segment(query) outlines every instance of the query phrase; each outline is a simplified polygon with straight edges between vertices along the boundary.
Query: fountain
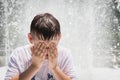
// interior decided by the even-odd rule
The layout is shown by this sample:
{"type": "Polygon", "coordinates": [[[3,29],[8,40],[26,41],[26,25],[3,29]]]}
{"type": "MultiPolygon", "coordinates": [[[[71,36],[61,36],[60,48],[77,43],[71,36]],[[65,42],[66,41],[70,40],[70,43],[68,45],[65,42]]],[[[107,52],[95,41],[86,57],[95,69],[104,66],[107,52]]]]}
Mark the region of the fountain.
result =
{"type": "MultiPolygon", "coordinates": [[[[0,3],[0,34],[0,44],[1,42],[0,49],[0,66],[4,66],[7,65],[8,60],[11,53],[16,47],[28,44],[27,38],[27,34],[29,31],[29,29],[31,21],[35,15],[41,13],[48,12],[54,15],[60,21],[62,34],[62,39],[60,43],[60,45],[64,46],[69,49],[70,49],[74,59],[77,71],[78,71],[79,80],[100,80],[97,78],[99,74],[100,75],[101,75],[105,72],[98,73],[97,70],[104,70],[105,66],[108,69],[105,69],[106,73],[110,71],[109,68],[110,68],[114,69],[116,65],[116,61],[120,60],[116,59],[116,54],[115,56],[114,52],[118,51],[119,47],[119,43],[118,36],[114,37],[118,32],[116,28],[117,24],[118,24],[117,20],[119,20],[113,15],[115,15],[113,12],[115,8],[113,10],[112,8],[115,4],[114,5],[115,0],[105,0],[107,1],[101,0],[71,0],[41,0],[1,0],[0,3]],[[113,33],[116,32],[115,34],[113,33]]],[[[117,68],[119,68],[119,66],[118,62],[117,63],[117,68]]],[[[108,79],[109,77],[105,78],[108,79]]]]}

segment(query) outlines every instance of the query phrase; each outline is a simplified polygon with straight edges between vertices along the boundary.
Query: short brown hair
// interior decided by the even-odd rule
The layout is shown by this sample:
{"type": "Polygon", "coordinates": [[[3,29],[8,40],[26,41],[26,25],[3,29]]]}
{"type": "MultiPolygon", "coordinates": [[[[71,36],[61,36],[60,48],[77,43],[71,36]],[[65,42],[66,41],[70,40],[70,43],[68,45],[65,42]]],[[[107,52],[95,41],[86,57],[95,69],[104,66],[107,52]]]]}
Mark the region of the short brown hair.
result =
{"type": "Polygon", "coordinates": [[[33,37],[36,36],[39,38],[40,35],[42,35],[46,41],[47,38],[49,40],[51,37],[56,36],[60,34],[61,34],[60,29],[60,25],[58,21],[54,16],[49,13],[43,13],[45,14],[40,14],[35,16],[31,23],[30,30],[30,32],[33,37]]]}

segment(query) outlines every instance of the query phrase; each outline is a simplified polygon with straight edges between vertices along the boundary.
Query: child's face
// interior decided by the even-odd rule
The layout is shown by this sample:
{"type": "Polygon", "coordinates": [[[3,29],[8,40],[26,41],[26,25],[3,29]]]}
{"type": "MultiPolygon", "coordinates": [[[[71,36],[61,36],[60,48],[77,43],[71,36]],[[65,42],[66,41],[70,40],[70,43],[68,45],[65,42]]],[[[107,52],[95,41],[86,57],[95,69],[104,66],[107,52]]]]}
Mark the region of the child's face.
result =
{"type": "MultiPolygon", "coordinates": [[[[57,37],[54,37],[49,40],[44,40],[41,36],[39,39],[36,37],[33,38],[32,43],[33,46],[37,44],[39,42],[45,42],[47,46],[46,49],[49,49],[51,43],[55,43],[56,47],[57,46],[60,39],[60,36],[55,36],[57,37]]],[[[48,59],[48,53],[50,52],[47,51],[46,59],[48,59]]]]}

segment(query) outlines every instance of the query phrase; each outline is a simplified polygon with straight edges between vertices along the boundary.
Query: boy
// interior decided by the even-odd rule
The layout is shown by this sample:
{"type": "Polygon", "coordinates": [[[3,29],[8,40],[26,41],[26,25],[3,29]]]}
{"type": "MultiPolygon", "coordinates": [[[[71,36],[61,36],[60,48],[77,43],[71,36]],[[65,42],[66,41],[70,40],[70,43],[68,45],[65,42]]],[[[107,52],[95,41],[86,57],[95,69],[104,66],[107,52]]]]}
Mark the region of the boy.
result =
{"type": "Polygon", "coordinates": [[[18,48],[15,50],[13,52],[11,56],[8,65],[8,69],[5,78],[5,80],[76,80],[76,76],[74,67],[71,55],[64,49],[60,48],[57,47],[58,44],[61,37],[60,26],[60,25],[57,19],[52,15],[48,13],[43,13],[45,14],[40,14],[35,16],[31,23],[30,29],[30,33],[28,33],[28,39],[31,44],[23,47],[18,48]]]}

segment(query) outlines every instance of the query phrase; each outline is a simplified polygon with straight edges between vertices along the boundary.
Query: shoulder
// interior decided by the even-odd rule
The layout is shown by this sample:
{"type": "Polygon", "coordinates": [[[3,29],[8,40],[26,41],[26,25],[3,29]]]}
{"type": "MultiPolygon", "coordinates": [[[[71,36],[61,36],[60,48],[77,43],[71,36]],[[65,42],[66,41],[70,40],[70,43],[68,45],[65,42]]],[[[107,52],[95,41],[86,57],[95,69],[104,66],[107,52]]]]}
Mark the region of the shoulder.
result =
{"type": "Polygon", "coordinates": [[[22,61],[24,58],[25,60],[28,55],[29,45],[24,45],[26,46],[19,47],[13,50],[11,55],[10,58],[17,60],[21,61],[20,60],[22,61]]]}
{"type": "Polygon", "coordinates": [[[58,49],[58,56],[66,58],[64,57],[68,58],[66,57],[71,57],[72,56],[71,51],[71,50],[65,47],[61,46],[59,46],[58,49]]]}
{"type": "Polygon", "coordinates": [[[70,50],[64,47],[59,47],[58,50],[58,62],[62,69],[63,66],[69,65],[67,64],[72,64],[73,62],[73,58],[70,50]]]}

